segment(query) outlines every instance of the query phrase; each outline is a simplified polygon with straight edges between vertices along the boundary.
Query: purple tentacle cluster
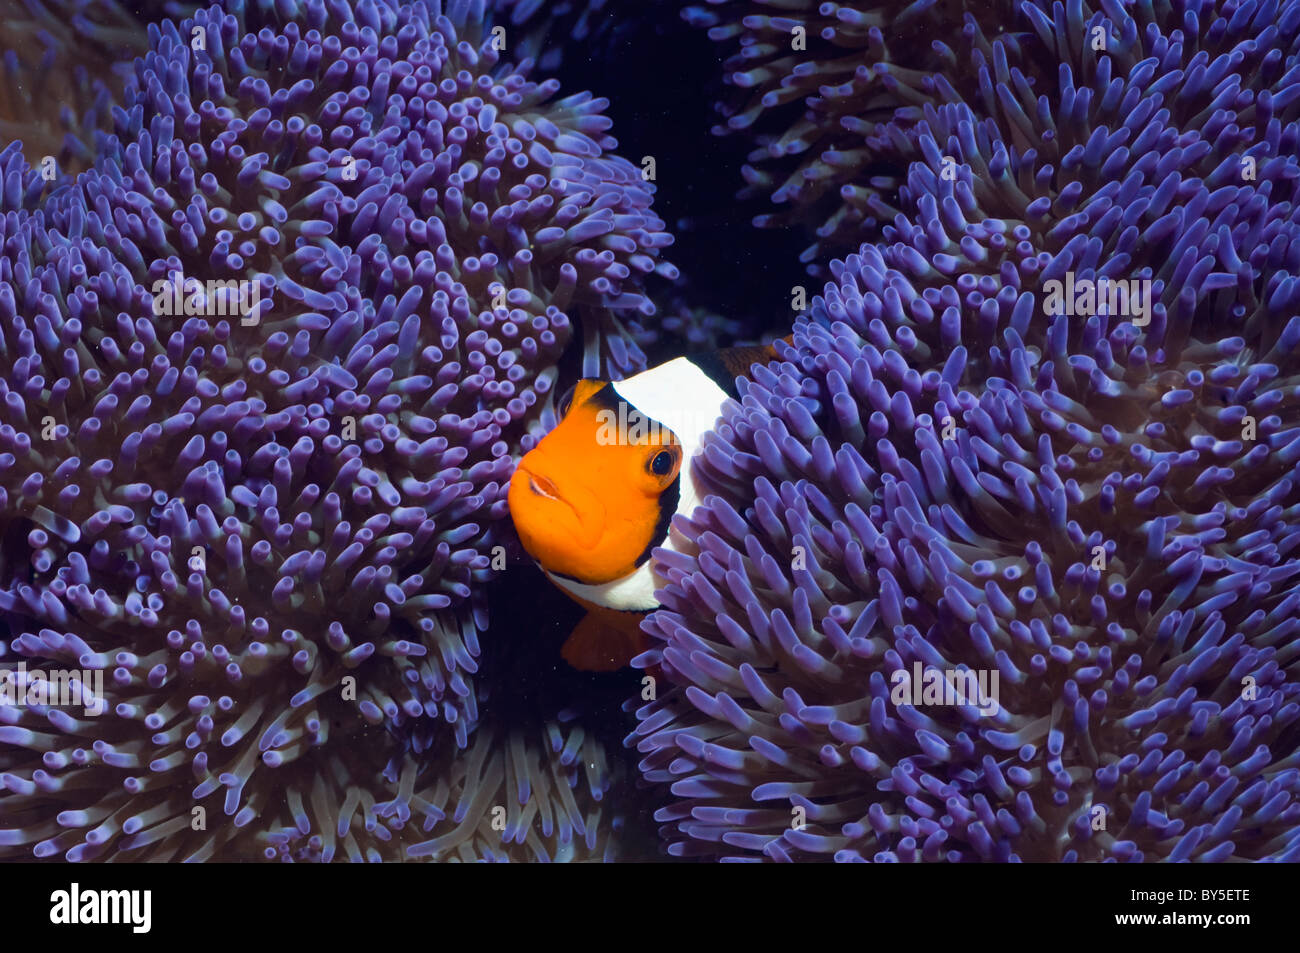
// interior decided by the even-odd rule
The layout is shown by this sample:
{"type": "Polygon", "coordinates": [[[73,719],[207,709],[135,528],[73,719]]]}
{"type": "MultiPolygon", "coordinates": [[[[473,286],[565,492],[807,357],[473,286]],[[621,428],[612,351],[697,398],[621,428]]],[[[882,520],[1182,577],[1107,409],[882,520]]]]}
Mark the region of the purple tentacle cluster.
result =
{"type": "Polygon", "coordinates": [[[197,4],[176,2],[123,4],[115,0],[25,0],[4,14],[4,29],[0,35],[0,142],[22,140],[32,165],[49,155],[56,160],[61,174],[70,174],[88,166],[93,159],[94,132],[109,128],[111,105],[121,93],[131,60],[147,50],[145,23],[166,13],[191,12],[197,4]]]}
{"type": "Polygon", "coordinates": [[[679,355],[704,353],[722,348],[753,343],[754,323],[744,318],[728,316],[691,303],[688,295],[671,294],[659,300],[662,315],[656,329],[642,331],[637,337],[638,343],[647,354],[651,355],[652,362],[667,360],[679,355]]]}
{"type": "Polygon", "coordinates": [[[707,444],[698,471],[718,490],[680,529],[699,544],[695,555],[656,554],[668,584],[648,628],[661,642],[642,662],[659,663],[676,687],[641,709],[633,736],[645,778],[670,786],[670,802],[657,813],[670,854],[734,859],[923,861],[1300,859],[1300,476],[1300,208],[1296,194],[1300,3],[1093,9],[1078,3],[1020,6],[1033,34],[1021,53],[1058,61],[1054,84],[1033,86],[1009,44],[990,43],[968,106],[950,86],[943,106],[926,107],[898,213],[883,236],[840,263],[779,362],[759,371],[707,444]],[[1104,52],[1080,41],[1099,26],[1110,42],[1104,52]]]}
{"type": "MultiPolygon", "coordinates": [[[[923,106],[941,101],[938,84],[946,79],[959,87],[971,67],[954,49],[953,25],[961,22],[961,39],[978,37],[985,50],[984,29],[997,32],[1010,17],[1015,5],[1001,1],[970,6],[932,0],[877,3],[841,3],[812,0],[711,0],[682,10],[688,23],[708,30],[709,38],[733,50],[724,63],[724,81],[738,92],[717,107],[724,121],[713,129],[715,134],[748,133],[756,144],[741,172],[746,183],[740,197],[767,196],[782,209],[754,217],[758,227],[779,228],[801,225],[813,231],[813,241],[800,257],[818,273],[830,255],[854,249],[898,213],[897,195],[907,163],[916,158],[916,137],[923,106]]],[[[999,40],[1014,50],[1018,38],[1008,32],[999,40]]]]}
{"type": "Polygon", "coordinates": [[[265,860],[328,862],[338,856],[357,861],[427,860],[436,862],[609,861],[618,858],[617,834],[625,822],[602,802],[620,777],[616,765],[608,763],[603,745],[580,727],[554,719],[537,730],[496,731],[488,724],[476,731],[467,750],[444,748],[438,757],[420,760],[409,749],[394,754],[385,766],[373,761],[360,767],[345,760],[349,753],[335,752],[331,765],[311,776],[309,791],[290,790],[281,828],[272,826],[257,836],[265,860]],[[363,786],[355,779],[379,776],[376,785],[363,786]]]}
{"type": "MultiPolygon", "coordinates": [[[[378,840],[363,746],[390,760],[435,718],[442,750],[465,748],[478,717],[473,681],[487,612],[473,589],[491,574],[513,455],[530,446],[550,409],[556,361],[580,327],[588,367],[618,377],[643,363],[632,336],[653,308],[643,290],[646,276],[675,274],[657,255],[669,243],[638,170],[613,153],[602,101],[582,94],[555,101],[556,81],[533,83],[498,56],[487,36],[481,3],[228,3],[150,28],[151,51],[136,61],[125,104],[92,169],[50,195],[13,147],[4,154],[0,248],[0,653],[7,667],[74,669],[104,682],[105,713],[81,718],[49,704],[0,704],[0,854],[45,857],[175,859],[279,850],[269,832],[302,821],[275,816],[282,795],[341,826],[351,816],[378,840]]],[[[451,793],[480,809],[505,749],[483,741],[451,793]]],[[[554,760],[534,746],[505,773],[514,782],[554,760]]],[[[544,848],[524,837],[519,850],[565,855],[564,838],[544,848]]],[[[341,833],[342,856],[371,856],[341,833]]],[[[443,809],[452,795],[437,787],[427,802],[443,809]]],[[[554,784],[538,796],[565,799],[554,784]]]]}
{"type": "Polygon", "coordinates": [[[566,46],[580,46],[599,41],[614,26],[615,18],[609,0],[489,0],[489,7],[517,47],[507,47],[515,57],[535,59],[540,70],[551,72],[560,67],[566,46]]]}

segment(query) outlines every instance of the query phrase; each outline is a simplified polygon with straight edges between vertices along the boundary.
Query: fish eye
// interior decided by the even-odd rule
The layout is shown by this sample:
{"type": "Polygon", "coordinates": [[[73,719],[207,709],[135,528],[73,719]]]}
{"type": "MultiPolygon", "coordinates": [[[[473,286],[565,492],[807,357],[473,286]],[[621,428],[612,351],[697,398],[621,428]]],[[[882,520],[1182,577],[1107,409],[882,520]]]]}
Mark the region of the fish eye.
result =
{"type": "Polygon", "coordinates": [[[557,407],[557,414],[560,419],[566,416],[570,407],[576,388],[576,384],[567,389],[560,398],[557,407]]]}
{"type": "Polygon", "coordinates": [[[679,457],[678,452],[673,450],[661,450],[651,458],[648,469],[652,473],[657,476],[667,476],[673,471],[679,457]]]}

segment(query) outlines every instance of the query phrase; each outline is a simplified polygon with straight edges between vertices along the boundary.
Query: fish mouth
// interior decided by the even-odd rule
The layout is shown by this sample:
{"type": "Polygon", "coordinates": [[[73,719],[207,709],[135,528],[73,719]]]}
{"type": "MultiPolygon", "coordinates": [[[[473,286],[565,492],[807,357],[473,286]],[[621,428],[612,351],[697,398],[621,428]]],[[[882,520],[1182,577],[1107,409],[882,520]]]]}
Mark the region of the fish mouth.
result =
{"type": "Polygon", "coordinates": [[[530,490],[536,495],[559,502],[565,502],[559,493],[558,489],[552,481],[545,477],[538,476],[526,471],[530,490]]]}
{"type": "Polygon", "coordinates": [[[529,491],[534,495],[542,498],[561,503],[572,509],[572,505],[565,498],[553,480],[521,464],[518,468],[517,476],[526,477],[529,491]]]}
{"type": "Polygon", "coordinates": [[[598,538],[600,521],[592,518],[591,512],[596,501],[579,485],[563,491],[555,480],[528,466],[518,466],[511,482],[511,493],[520,497],[512,508],[516,527],[522,531],[552,535],[558,533],[570,542],[579,541],[585,547],[592,547],[598,538]],[[532,501],[531,508],[526,501],[532,501]]]}

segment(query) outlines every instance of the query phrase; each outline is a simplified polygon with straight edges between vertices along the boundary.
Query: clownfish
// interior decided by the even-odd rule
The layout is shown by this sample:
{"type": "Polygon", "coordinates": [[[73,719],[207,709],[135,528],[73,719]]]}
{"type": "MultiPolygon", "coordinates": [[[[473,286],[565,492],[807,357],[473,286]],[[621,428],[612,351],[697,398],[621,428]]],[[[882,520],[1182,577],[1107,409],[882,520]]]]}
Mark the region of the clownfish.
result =
{"type": "Polygon", "coordinates": [[[736,347],[698,356],[677,358],[619,382],[583,378],[558,401],[558,425],[519,461],[508,489],[508,509],[524,549],[554,584],[588,611],[563,646],[561,656],[576,669],[607,672],[624,666],[650,644],[639,628],[645,613],[659,606],[654,594],[666,582],[651,569],[651,552],[657,547],[679,549],[668,530],[674,514],[689,514],[704,493],[689,467],[705,434],[714,428],[727,398],[736,396],[736,377],[748,376],[752,366],[775,358],[774,347],[736,347]]]}

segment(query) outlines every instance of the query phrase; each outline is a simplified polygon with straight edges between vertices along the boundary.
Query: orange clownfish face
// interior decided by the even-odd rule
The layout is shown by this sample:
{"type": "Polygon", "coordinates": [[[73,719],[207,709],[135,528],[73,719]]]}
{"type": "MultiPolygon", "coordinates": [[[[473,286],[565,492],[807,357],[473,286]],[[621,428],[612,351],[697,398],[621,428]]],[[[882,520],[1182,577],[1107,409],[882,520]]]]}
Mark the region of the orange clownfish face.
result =
{"type": "Polygon", "coordinates": [[[678,480],[684,451],[675,434],[643,415],[620,398],[610,383],[584,378],[560,401],[560,424],[521,459],[509,486],[508,501],[511,516],[525,550],[548,571],[593,586],[627,576],[649,557],[650,550],[661,542],[678,503],[678,480]]]}

